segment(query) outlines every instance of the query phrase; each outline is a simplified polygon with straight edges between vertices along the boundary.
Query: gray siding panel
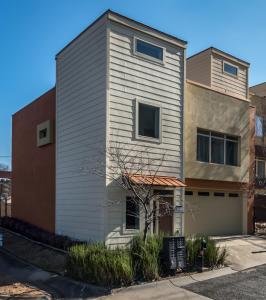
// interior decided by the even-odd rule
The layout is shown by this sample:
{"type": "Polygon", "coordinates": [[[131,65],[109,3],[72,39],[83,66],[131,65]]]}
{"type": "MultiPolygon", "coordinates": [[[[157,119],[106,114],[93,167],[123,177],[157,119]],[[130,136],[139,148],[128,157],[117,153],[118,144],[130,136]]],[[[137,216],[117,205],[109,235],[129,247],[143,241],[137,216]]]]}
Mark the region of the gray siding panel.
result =
{"type": "Polygon", "coordinates": [[[93,157],[99,157],[99,149],[103,149],[106,141],[106,23],[102,20],[84,33],[57,56],[57,98],[56,113],[57,123],[56,136],[57,140],[56,149],[56,232],[83,240],[104,240],[104,213],[105,189],[106,183],[104,178],[100,178],[90,172],[83,172],[81,168],[93,169],[89,159],[93,157]]]}
{"type": "MultiPolygon", "coordinates": [[[[151,157],[160,159],[163,153],[166,153],[165,161],[160,169],[159,175],[172,176],[182,178],[183,174],[182,166],[183,130],[183,95],[184,73],[184,53],[183,49],[169,45],[163,42],[146,37],[131,29],[122,27],[111,22],[110,31],[109,58],[109,105],[108,127],[109,147],[118,142],[125,149],[132,149],[133,145],[136,149],[144,149],[148,147],[151,157]],[[162,143],[157,143],[135,140],[135,100],[146,101],[162,106],[162,143]],[[161,65],[139,57],[133,54],[132,45],[134,36],[150,41],[165,47],[166,51],[165,64],[161,65]]],[[[125,211],[123,205],[114,205],[108,209],[107,243],[111,245],[120,244],[124,244],[130,241],[132,234],[123,231],[125,211]]],[[[120,200],[122,204],[125,196],[120,190],[115,190],[108,188],[108,198],[120,200]]],[[[139,155],[137,150],[131,155],[139,155]]],[[[153,166],[156,167],[159,162],[154,162],[153,166]]],[[[177,219],[177,223],[181,226],[181,221],[177,219]]]]}

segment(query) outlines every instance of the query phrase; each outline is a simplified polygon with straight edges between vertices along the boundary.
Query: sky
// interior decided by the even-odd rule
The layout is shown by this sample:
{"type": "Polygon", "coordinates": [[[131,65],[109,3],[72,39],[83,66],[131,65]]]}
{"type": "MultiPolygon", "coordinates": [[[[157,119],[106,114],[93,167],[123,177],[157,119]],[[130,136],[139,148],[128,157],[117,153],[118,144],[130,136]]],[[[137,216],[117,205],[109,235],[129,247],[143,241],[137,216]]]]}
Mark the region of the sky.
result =
{"type": "Polygon", "coordinates": [[[182,39],[188,41],[187,57],[211,46],[218,48],[251,63],[249,79],[249,84],[252,85],[266,81],[266,23],[265,19],[266,5],[266,0],[152,0],[0,0],[0,107],[0,163],[11,165],[11,148],[12,114],[30,102],[55,85],[55,55],[71,40],[107,9],[111,9],[117,12],[182,39]]]}

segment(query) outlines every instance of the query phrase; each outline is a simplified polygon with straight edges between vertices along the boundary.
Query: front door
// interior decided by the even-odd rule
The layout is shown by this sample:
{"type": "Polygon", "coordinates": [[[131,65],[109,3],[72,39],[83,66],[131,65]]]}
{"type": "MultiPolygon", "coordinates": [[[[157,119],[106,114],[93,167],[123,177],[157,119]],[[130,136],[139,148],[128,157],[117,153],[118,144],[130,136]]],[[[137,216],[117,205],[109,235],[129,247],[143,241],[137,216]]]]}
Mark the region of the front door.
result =
{"type": "Polygon", "coordinates": [[[173,234],[173,212],[171,208],[170,211],[171,209],[170,213],[168,210],[170,210],[166,208],[166,203],[167,203],[171,204],[168,206],[172,207],[173,203],[173,199],[169,197],[164,197],[160,200],[159,205],[159,210],[158,225],[158,229],[159,233],[163,233],[171,235],[173,234]]]}

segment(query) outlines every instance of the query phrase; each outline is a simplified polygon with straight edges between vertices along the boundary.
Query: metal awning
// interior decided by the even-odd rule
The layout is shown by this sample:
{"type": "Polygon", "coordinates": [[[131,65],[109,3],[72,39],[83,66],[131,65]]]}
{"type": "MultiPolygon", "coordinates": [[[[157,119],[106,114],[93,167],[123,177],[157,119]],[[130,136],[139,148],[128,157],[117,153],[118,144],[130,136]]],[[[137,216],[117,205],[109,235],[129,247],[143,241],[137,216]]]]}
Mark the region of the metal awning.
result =
{"type": "Polygon", "coordinates": [[[148,175],[132,174],[128,174],[129,179],[135,184],[142,184],[158,186],[171,187],[186,187],[186,185],[179,179],[175,177],[167,176],[156,176],[148,175]]]}

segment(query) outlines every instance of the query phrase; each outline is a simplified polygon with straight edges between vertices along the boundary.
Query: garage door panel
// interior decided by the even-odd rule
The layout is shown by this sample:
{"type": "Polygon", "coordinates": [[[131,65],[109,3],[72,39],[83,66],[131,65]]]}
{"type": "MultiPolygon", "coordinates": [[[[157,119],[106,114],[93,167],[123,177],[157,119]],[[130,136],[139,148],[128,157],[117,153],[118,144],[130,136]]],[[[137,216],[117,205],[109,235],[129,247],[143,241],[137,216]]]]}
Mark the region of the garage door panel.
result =
{"type": "Polygon", "coordinates": [[[193,196],[186,196],[185,201],[186,201],[185,224],[185,233],[188,234],[221,235],[242,234],[242,201],[241,197],[229,198],[228,196],[222,197],[215,196],[211,193],[209,197],[203,196],[198,196],[195,191],[193,196]]]}

